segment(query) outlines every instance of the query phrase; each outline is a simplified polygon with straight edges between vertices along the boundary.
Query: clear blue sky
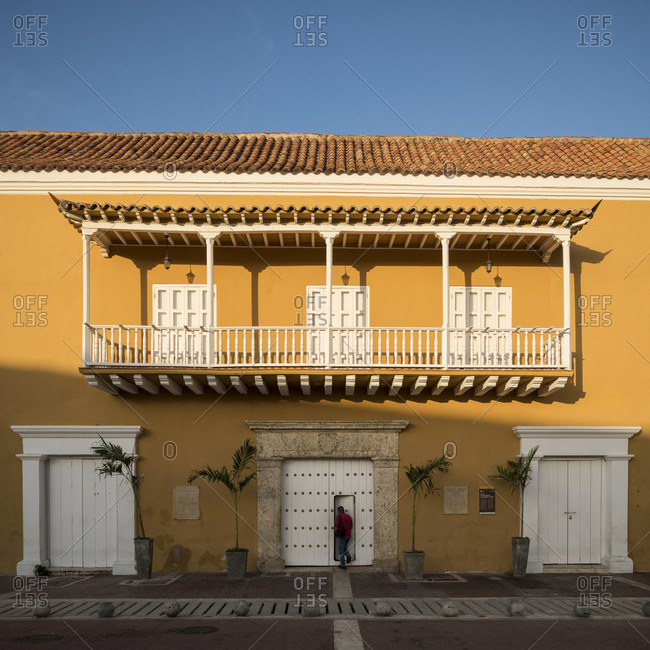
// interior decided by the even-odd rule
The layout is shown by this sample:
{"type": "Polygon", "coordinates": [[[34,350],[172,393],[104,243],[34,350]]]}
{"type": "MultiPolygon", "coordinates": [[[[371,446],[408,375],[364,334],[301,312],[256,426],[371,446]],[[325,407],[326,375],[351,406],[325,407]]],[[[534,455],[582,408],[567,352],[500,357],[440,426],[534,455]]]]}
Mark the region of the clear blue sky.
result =
{"type": "Polygon", "coordinates": [[[0,84],[0,130],[35,129],[83,131],[308,132],[482,136],[576,135],[650,137],[650,3],[646,0],[599,1],[521,0],[450,2],[446,1],[302,2],[260,0],[236,2],[186,0],[182,2],[5,0],[0,10],[0,84]]]}

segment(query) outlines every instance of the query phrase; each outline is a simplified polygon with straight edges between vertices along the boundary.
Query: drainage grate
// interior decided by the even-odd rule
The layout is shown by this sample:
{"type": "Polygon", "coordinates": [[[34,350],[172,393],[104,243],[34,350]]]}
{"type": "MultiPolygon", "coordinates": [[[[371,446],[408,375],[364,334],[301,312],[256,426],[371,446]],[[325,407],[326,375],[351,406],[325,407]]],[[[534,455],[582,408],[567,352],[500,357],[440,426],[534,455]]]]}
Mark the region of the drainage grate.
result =
{"type": "Polygon", "coordinates": [[[406,580],[403,574],[390,574],[390,578],[393,582],[404,583],[406,582],[411,583],[417,582],[424,583],[428,583],[432,582],[437,583],[449,583],[451,582],[466,583],[467,579],[464,578],[456,573],[450,572],[444,572],[446,573],[428,574],[425,575],[422,580],[406,580]]]}
{"type": "MultiPolygon", "coordinates": [[[[483,619],[490,618],[509,618],[508,606],[514,597],[462,598],[430,598],[328,599],[326,604],[314,603],[320,606],[320,615],[329,619],[336,618],[362,619],[376,616],[378,601],[390,603],[394,617],[423,618],[439,618],[444,616],[442,605],[451,599],[458,606],[459,616],[483,619]]],[[[216,622],[220,619],[236,618],[235,609],[240,599],[178,599],[181,609],[178,619],[187,622],[216,622]]],[[[312,613],[304,611],[311,603],[294,599],[251,599],[248,618],[296,618],[312,613]]],[[[530,618],[573,618],[573,608],[577,601],[576,597],[517,597],[525,604],[525,615],[530,618]]],[[[164,612],[167,599],[134,599],[114,600],[114,618],[132,619],[161,618],[165,616],[164,612]]],[[[608,607],[592,608],[591,618],[600,620],[617,618],[632,619],[643,619],[642,607],[646,598],[614,597],[608,607]]],[[[50,619],[86,619],[97,618],[97,610],[100,600],[52,599],[50,619]]],[[[34,609],[27,607],[14,607],[12,600],[0,604],[0,618],[32,618],[34,609]]],[[[44,643],[52,638],[45,634],[42,641],[39,636],[29,637],[35,639],[23,643],[44,643]]]]}
{"type": "Polygon", "coordinates": [[[192,626],[188,627],[171,630],[173,632],[187,634],[209,634],[218,631],[219,627],[209,626],[192,626]]]}
{"type": "Polygon", "coordinates": [[[172,574],[174,575],[163,576],[147,579],[127,579],[119,583],[120,585],[129,586],[165,586],[171,584],[180,578],[183,574],[172,574]]]}
{"type": "Polygon", "coordinates": [[[51,633],[52,634],[43,634],[33,635],[22,637],[18,637],[14,639],[17,643],[36,644],[40,644],[52,642],[62,640],[65,638],[63,635],[51,633]]]}

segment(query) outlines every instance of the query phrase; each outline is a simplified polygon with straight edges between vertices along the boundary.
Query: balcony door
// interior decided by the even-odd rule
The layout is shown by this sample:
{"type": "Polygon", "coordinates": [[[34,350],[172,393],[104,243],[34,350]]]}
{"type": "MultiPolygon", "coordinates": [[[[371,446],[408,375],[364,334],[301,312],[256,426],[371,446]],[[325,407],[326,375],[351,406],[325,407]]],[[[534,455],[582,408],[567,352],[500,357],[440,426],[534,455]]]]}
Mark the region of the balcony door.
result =
{"type": "MultiPolygon", "coordinates": [[[[203,365],[207,363],[207,329],[208,322],[207,305],[207,289],[205,285],[188,285],[172,284],[170,285],[153,285],[153,319],[154,329],[152,333],[152,362],[157,365],[203,365]]],[[[216,324],[216,287],[213,287],[214,307],[214,321],[216,324]]]]}
{"type": "MultiPolygon", "coordinates": [[[[368,312],[369,294],[369,286],[333,286],[332,291],[332,365],[349,367],[366,365],[368,363],[369,349],[369,332],[363,328],[368,328],[369,316],[368,312]]],[[[310,362],[326,366],[327,318],[326,310],[327,302],[327,288],[323,286],[307,286],[306,318],[307,328],[315,328],[309,334],[310,362]]]]}
{"type": "Polygon", "coordinates": [[[468,367],[473,366],[485,367],[506,366],[511,364],[512,350],[512,336],[510,330],[512,326],[512,287],[450,287],[450,345],[451,365],[468,367]]]}

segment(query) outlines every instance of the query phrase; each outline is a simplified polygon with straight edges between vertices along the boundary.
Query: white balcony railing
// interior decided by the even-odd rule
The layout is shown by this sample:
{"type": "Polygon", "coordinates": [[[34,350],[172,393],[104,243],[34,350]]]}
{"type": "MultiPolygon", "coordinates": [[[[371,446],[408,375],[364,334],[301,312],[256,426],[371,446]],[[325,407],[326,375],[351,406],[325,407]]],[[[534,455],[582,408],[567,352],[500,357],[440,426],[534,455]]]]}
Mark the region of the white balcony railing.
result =
{"type": "Polygon", "coordinates": [[[570,368],[570,332],[559,328],[455,329],[402,327],[329,328],[287,327],[224,327],[208,328],[102,325],[87,325],[89,359],[86,365],[117,366],[230,368],[238,367],[353,368],[488,369],[492,368],[511,369],[525,368],[556,369],[570,368]],[[443,340],[448,336],[448,352],[445,360],[443,340]]]}

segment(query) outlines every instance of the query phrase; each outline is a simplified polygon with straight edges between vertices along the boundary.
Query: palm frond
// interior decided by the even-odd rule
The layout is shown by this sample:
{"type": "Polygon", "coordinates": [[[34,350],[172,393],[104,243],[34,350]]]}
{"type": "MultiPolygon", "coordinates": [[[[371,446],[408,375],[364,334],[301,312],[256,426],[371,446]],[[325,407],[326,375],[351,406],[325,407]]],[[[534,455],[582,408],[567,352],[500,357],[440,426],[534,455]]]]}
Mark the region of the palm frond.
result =
{"type": "Polygon", "coordinates": [[[219,469],[215,469],[208,465],[201,469],[194,469],[188,478],[188,482],[191,483],[198,478],[202,478],[209,483],[218,483],[222,484],[231,492],[236,492],[236,487],[231,478],[230,474],[225,466],[219,469]]]}
{"type": "Polygon", "coordinates": [[[235,479],[239,478],[243,472],[244,472],[248,469],[256,454],[256,447],[250,441],[250,439],[246,439],[242,445],[237,449],[233,455],[233,463],[232,474],[235,479]]]}
{"type": "Polygon", "coordinates": [[[413,492],[417,493],[421,493],[426,496],[440,490],[434,486],[434,476],[436,472],[447,473],[451,466],[451,462],[444,455],[439,458],[426,461],[423,465],[415,466],[412,464],[405,466],[406,474],[413,492]]]}
{"type": "Polygon", "coordinates": [[[121,446],[114,443],[108,442],[101,436],[100,437],[101,442],[96,443],[92,446],[93,452],[112,466],[116,467],[120,464],[129,467],[135,461],[135,456],[127,453],[123,450],[121,446]]]}
{"type": "Polygon", "coordinates": [[[256,472],[255,472],[248,475],[242,479],[237,483],[238,489],[240,493],[250,481],[256,478],[256,472]]]}
{"type": "Polygon", "coordinates": [[[238,507],[240,494],[249,482],[256,478],[257,471],[252,471],[248,474],[244,475],[255,458],[256,448],[250,441],[250,439],[246,439],[242,445],[235,451],[232,457],[232,468],[230,472],[225,466],[217,470],[207,465],[201,469],[193,469],[188,478],[188,482],[191,483],[198,478],[202,478],[210,483],[222,483],[231,493],[235,518],[235,548],[239,548],[239,516],[238,507]]]}
{"type": "Polygon", "coordinates": [[[488,476],[491,480],[502,480],[510,486],[512,493],[519,489],[525,488],[532,478],[531,463],[539,447],[537,446],[530,450],[526,456],[521,456],[514,460],[508,460],[505,465],[496,465],[496,474],[488,476]]]}

